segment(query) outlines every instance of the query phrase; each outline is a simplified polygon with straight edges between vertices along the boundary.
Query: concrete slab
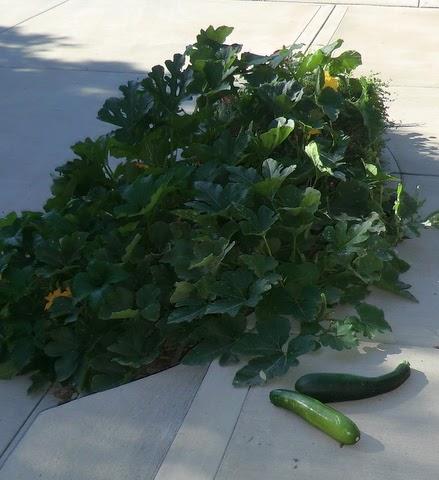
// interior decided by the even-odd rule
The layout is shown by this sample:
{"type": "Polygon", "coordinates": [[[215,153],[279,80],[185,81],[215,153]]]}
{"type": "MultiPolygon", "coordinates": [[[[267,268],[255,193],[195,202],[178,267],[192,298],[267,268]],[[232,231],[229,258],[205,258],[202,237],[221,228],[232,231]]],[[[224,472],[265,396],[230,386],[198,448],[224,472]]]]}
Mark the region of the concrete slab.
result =
{"type": "Polygon", "coordinates": [[[22,180],[18,178],[19,174],[18,170],[12,179],[6,178],[0,178],[0,216],[4,215],[12,211],[19,211],[32,209],[41,207],[47,197],[50,188],[46,185],[47,181],[44,184],[44,188],[40,188],[40,185],[33,185],[29,178],[22,180]],[[40,191],[44,193],[44,200],[42,197],[40,201],[33,202],[34,198],[28,198],[31,196],[36,196],[40,191]]]}
{"type": "Polygon", "coordinates": [[[83,398],[41,413],[17,447],[8,458],[0,471],[0,480],[34,480],[38,478],[49,480],[148,480],[153,478],[187,412],[206,371],[205,367],[189,367],[179,366],[161,373],[120,387],[83,398]]]}
{"type": "MultiPolygon", "coordinates": [[[[402,480],[430,480],[437,477],[439,462],[437,454],[437,434],[439,423],[435,399],[439,393],[438,351],[433,349],[409,348],[394,346],[381,346],[379,350],[366,346],[361,353],[325,351],[304,357],[301,366],[291,370],[288,375],[265,387],[259,387],[251,389],[243,408],[218,473],[204,479],[227,480],[259,480],[265,478],[272,480],[283,480],[291,478],[337,480],[341,478],[363,480],[388,480],[393,477],[402,480]],[[292,388],[297,378],[303,374],[318,371],[341,372],[354,372],[366,375],[377,375],[392,370],[401,360],[409,360],[413,369],[412,374],[408,381],[396,391],[376,397],[355,402],[346,402],[333,405],[355,421],[363,434],[360,442],[354,446],[345,446],[342,450],[336,442],[292,413],[272,406],[268,398],[269,391],[274,388],[292,388]]],[[[194,454],[191,459],[196,465],[196,459],[194,454]]],[[[207,434],[205,448],[209,447],[207,434]]]]}
{"type": "Polygon", "coordinates": [[[9,94],[0,97],[0,108],[3,113],[0,125],[3,140],[0,145],[0,212],[25,209],[39,209],[48,197],[51,180],[50,175],[57,166],[72,158],[70,146],[88,135],[92,137],[111,131],[111,126],[96,120],[96,113],[107,97],[117,95],[119,85],[131,79],[135,79],[137,75],[54,70],[26,69],[2,69],[0,88],[9,94]]]}
{"type": "Polygon", "coordinates": [[[0,380],[0,458],[14,437],[16,433],[26,421],[26,420],[32,413],[44,396],[44,391],[40,394],[28,395],[26,393],[30,383],[29,379],[25,377],[18,377],[8,381],[0,380]]]}
{"type": "Polygon", "coordinates": [[[426,7],[435,8],[439,8],[439,0],[420,0],[420,7],[426,7]]]}
{"type": "Polygon", "coordinates": [[[431,67],[436,64],[437,52],[439,48],[439,36],[436,31],[439,24],[439,10],[431,9],[391,8],[381,7],[350,6],[340,24],[333,33],[332,40],[339,38],[345,39],[344,48],[358,50],[363,56],[363,66],[359,70],[366,74],[371,72],[378,73],[385,80],[390,80],[393,86],[439,86],[439,69],[431,67]]]}
{"type": "Polygon", "coordinates": [[[246,397],[248,389],[237,389],[232,386],[232,381],[237,367],[221,367],[214,361],[209,369],[185,419],[154,480],[202,480],[211,477],[212,472],[216,472],[220,465],[222,458],[246,397]],[[197,457],[196,466],[193,462],[194,453],[197,457]]]}
{"type": "MultiPolygon", "coordinates": [[[[45,410],[54,407],[58,405],[59,401],[53,396],[51,392],[48,392],[39,399],[30,413],[26,413],[21,419],[21,425],[13,434],[13,435],[8,442],[7,446],[0,455],[0,469],[8,457],[18,444],[39,414],[45,410]]],[[[14,410],[12,415],[17,415],[17,421],[18,419],[18,412],[14,410]]],[[[22,397],[25,397],[25,392],[23,392],[22,397]]],[[[37,399],[39,396],[35,396],[37,399]]]]}
{"type": "Polygon", "coordinates": [[[321,5],[314,15],[311,18],[306,27],[295,40],[294,43],[303,45],[302,49],[305,50],[310,46],[323,25],[331,18],[336,7],[332,5],[321,5]]]}
{"type": "Polygon", "coordinates": [[[152,0],[127,0],[123,2],[116,0],[81,0],[67,3],[4,34],[1,39],[2,47],[0,65],[12,67],[23,66],[38,68],[68,68],[113,71],[143,71],[184,49],[186,45],[193,42],[199,30],[210,25],[231,25],[236,27],[230,41],[244,43],[246,48],[258,53],[270,53],[283,45],[293,43],[319,9],[318,5],[259,2],[239,2],[224,0],[201,2],[197,0],[163,0],[159,2],[152,0]],[[111,12],[111,18],[117,18],[117,22],[109,21],[104,12],[111,12]]]}
{"type": "Polygon", "coordinates": [[[0,0],[0,10],[1,14],[0,23],[0,34],[7,29],[43,13],[64,3],[69,0],[60,1],[62,0],[33,0],[29,2],[25,0],[20,0],[12,2],[9,0],[0,0]]]}
{"type": "Polygon", "coordinates": [[[402,172],[413,174],[428,174],[439,175],[439,88],[392,87],[390,90],[393,100],[390,105],[389,112],[391,120],[398,126],[389,130],[388,135],[388,147],[396,158],[402,172]]]}
{"type": "Polygon", "coordinates": [[[315,38],[313,42],[312,49],[322,46],[327,45],[331,40],[334,33],[340,24],[348,10],[349,6],[347,5],[341,5],[337,4],[334,9],[331,15],[328,19],[322,26],[315,38]]]}

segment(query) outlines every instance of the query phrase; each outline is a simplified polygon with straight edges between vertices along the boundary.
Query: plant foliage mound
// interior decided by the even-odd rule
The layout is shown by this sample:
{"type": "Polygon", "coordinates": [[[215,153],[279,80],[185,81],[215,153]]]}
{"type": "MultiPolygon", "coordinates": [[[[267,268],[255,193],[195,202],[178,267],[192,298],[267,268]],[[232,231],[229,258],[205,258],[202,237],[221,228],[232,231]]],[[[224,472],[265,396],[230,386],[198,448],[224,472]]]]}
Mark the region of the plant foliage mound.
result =
{"type": "Polygon", "coordinates": [[[372,285],[413,300],[407,285],[397,279],[409,266],[395,254],[394,245],[418,229],[417,204],[382,167],[380,157],[386,120],[385,92],[379,80],[351,75],[362,59],[357,51],[334,52],[343,44],[340,40],[312,53],[303,53],[299,46],[285,47],[266,57],[241,51],[242,45],[224,43],[232,27],[207,28],[186,51],[157,66],[142,80],[121,86],[121,97],[107,99],[97,117],[115,127],[112,132],[95,140],[88,138],[73,146],[74,158],[56,170],[51,196],[42,212],[12,213],[0,220],[0,378],[31,373],[35,388],[52,381],[84,392],[101,390],[134,379],[161,361],[182,361],[188,364],[204,363],[218,357],[221,365],[246,360],[235,375],[235,385],[260,384],[298,364],[298,357],[325,345],[338,350],[355,347],[360,339],[390,329],[381,310],[363,301],[372,285]],[[355,314],[337,317],[334,308],[341,303],[355,306],[355,314]]]}

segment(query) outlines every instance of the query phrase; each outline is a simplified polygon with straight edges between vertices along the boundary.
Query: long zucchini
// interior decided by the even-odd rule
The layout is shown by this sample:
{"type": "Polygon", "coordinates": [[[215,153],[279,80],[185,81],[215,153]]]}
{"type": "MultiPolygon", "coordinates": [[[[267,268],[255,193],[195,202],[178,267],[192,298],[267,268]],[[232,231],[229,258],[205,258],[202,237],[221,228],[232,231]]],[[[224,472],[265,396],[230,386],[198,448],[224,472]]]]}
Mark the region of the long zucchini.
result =
{"type": "Polygon", "coordinates": [[[363,399],[371,397],[394,390],[407,380],[410,375],[410,363],[406,361],[401,363],[391,372],[382,376],[372,377],[367,377],[348,374],[336,373],[319,373],[307,374],[298,379],[295,385],[295,389],[299,392],[313,397],[324,403],[363,399]]]}
{"type": "Polygon", "coordinates": [[[270,392],[270,401],[275,405],[291,411],[297,414],[314,426],[329,435],[340,443],[349,445],[354,444],[360,440],[360,431],[354,422],[340,412],[328,406],[313,398],[295,391],[278,389],[270,392]]]}

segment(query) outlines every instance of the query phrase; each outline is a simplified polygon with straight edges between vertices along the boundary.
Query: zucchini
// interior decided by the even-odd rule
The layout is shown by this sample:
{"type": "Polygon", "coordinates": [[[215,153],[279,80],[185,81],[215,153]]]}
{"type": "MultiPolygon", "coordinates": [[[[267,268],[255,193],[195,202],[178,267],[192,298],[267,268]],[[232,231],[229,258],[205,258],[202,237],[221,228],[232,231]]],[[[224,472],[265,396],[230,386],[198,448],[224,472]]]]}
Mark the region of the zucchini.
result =
{"type": "Polygon", "coordinates": [[[275,405],[291,411],[297,414],[314,426],[327,434],[342,444],[352,445],[359,441],[360,437],[360,431],[354,422],[340,412],[329,406],[328,406],[313,398],[298,392],[288,390],[278,389],[270,392],[270,401],[275,405]]]}
{"type": "Polygon", "coordinates": [[[401,363],[391,372],[382,376],[372,377],[366,377],[348,374],[336,373],[316,373],[305,375],[298,379],[295,385],[295,389],[299,392],[313,397],[324,403],[363,399],[371,397],[394,390],[406,381],[410,375],[410,363],[406,361],[401,363]]]}

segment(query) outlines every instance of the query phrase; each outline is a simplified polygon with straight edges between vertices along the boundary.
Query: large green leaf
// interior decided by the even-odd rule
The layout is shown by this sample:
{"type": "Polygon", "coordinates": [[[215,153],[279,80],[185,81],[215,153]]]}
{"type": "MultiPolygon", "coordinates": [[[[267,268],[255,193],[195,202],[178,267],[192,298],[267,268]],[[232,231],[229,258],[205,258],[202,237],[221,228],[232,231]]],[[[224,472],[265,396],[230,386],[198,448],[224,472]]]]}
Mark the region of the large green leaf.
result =
{"type": "Polygon", "coordinates": [[[292,303],[291,314],[296,319],[302,322],[312,322],[316,320],[321,307],[321,292],[318,287],[309,285],[311,286],[306,286],[297,291],[296,288],[292,296],[292,303]]]}
{"type": "Polygon", "coordinates": [[[264,205],[261,205],[256,213],[249,209],[240,209],[240,213],[248,219],[240,222],[241,229],[244,235],[251,235],[264,236],[274,224],[275,224],[279,217],[274,211],[264,205]]]}
{"type": "Polygon", "coordinates": [[[275,354],[270,356],[258,357],[250,360],[248,364],[237,372],[232,383],[236,386],[251,386],[264,384],[270,379],[276,376],[280,376],[285,374],[291,366],[297,365],[298,362],[294,355],[275,354]]]}
{"type": "Polygon", "coordinates": [[[240,204],[245,198],[248,191],[239,184],[231,183],[224,187],[220,185],[209,182],[200,181],[194,183],[197,190],[197,194],[194,201],[187,204],[189,206],[203,213],[218,214],[226,210],[233,204],[240,204]]]}
{"type": "Polygon", "coordinates": [[[279,189],[288,176],[292,174],[295,169],[295,165],[284,166],[275,160],[270,158],[263,162],[262,167],[263,180],[258,182],[253,185],[253,190],[259,194],[271,199],[273,199],[279,189]]]}
{"type": "Polygon", "coordinates": [[[331,61],[329,70],[331,75],[337,75],[341,73],[349,73],[356,68],[362,64],[362,59],[360,53],[356,51],[351,50],[342,52],[339,56],[333,58],[331,61]]]}
{"type": "Polygon", "coordinates": [[[136,137],[136,129],[151,107],[152,101],[150,96],[141,91],[139,82],[130,81],[125,85],[120,86],[119,89],[123,94],[123,98],[112,97],[106,100],[103,106],[98,113],[98,118],[103,121],[119,127],[118,134],[118,139],[126,141],[130,141],[136,137]]]}
{"type": "Polygon", "coordinates": [[[205,30],[201,30],[200,35],[197,35],[197,42],[201,44],[207,41],[212,41],[219,44],[223,44],[227,37],[233,32],[234,28],[226,26],[222,26],[215,28],[211,25],[205,30]]]}
{"type": "Polygon", "coordinates": [[[365,303],[360,303],[355,307],[359,315],[363,330],[363,334],[366,336],[371,337],[379,332],[383,333],[386,331],[391,331],[391,328],[384,318],[384,312],[379,308],[375,306],[365,303]]]}
{"type": "Polygon", "coordinates": [[[295,125],[292,119],[287,120],[285,117],[280,117],[275,119],[271,125],[269,130],[259,135],[259,139],[260,145],[264,150],[266,154],[269,154],[282,143],[286,140],[293,130],[295,125]]]}
{"type": "Polygon", "coordinates": [[[177,308],[173,311],[171,313],[168,317],[168,323],[173,324],[177,323],[190,322],[198,318],[203,317],[206,313],[206,305],[202,304],[196,304],[192,305],[184,306],[177,308]]]}
{"type": "Polygon", "coordinates": [[[272,271],[278,266],[278,262],[274,257],[257,254],[252,255],[241,255],[240,260],[249,268],[259,277],[263,276],[267,273],[272,271]]]}
{"type": "Polygon", "coordinates": [[[288,341],[290,330],[290,321],[285,317],[277,316],[263,318],[258,320],[257,325],[258,333],[250,333],[244,334],[240,340],[234,345],[233,350],[236,353],[248,356],[282,354],[284,344],[288,341]]]}
{"type": "Polygon", "coordinates": [[[318,104],[331,121],[336,121],[338,117],[343,104],[343,98],[341,94],[333,89],[328,87],[325,88],[324,87],[316,99],[318,104]]]}
{"type": "Polygon", "coordinates": [[[359,345],[359,341],[356,330],[355,325],[349,317],[345,319],[336,321],[331,330],[327,333],[320,335],[319,339],[323,346],[328,346],[336,350],[352,349],[359,345]]]}

